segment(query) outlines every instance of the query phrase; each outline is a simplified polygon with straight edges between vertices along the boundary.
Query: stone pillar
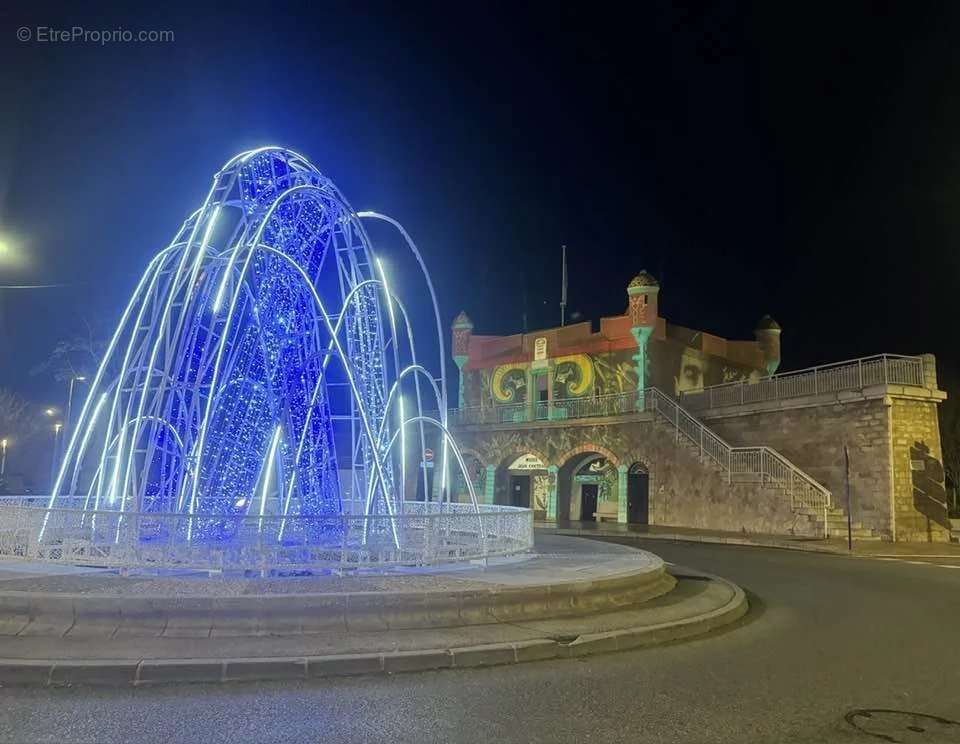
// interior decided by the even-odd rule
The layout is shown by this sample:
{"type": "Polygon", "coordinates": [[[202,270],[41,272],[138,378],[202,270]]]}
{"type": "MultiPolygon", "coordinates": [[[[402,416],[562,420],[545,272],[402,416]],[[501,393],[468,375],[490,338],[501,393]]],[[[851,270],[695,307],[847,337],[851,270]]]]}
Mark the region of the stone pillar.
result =
{"type": "Polygon", "coordinates": [[[526,396],[527,394],[526,407],[527,412],[526,421],[535,421],[536,397],[535,381],[536,377],[532,367],[528,367],[526,372],[527,386],[526,396]]]}
{"type": "Polygon", "coordinates": [[[634,362],[637,375],[637,390],[636,411],[643,411],[645,407],[644,392],[647,386],[647,371],[648,367],[647,350],[649,339],[652,334],[653,329],[645,327],[633,327],[631,330],[637,345],[638,353],[632,356],[634,362]]]}
{"type": "Polygon", "coordinates": [[[626,524],[628,519],[627,506],[627,488],[628,481],[627,476],[628,468],[624,465],[617,466],[618,478],[618,523],[626,524]]]}
{"type": "Polygon", "coordinates": [[[936,360],[934,354],[922,354],[923,376],[924,378],[923,385],[926,389],[933,390],[938,390],[937,381],[936,360]]]}
{"type": "Polygon", "coordinates": [[[765,367],[768,376],[773,375],[779,367],[781,359],[781,326],[769,315],[764,315],[758,323],[754,332],[757,343],[763,355],[765,367]]]}
{"type": "Polygon", "coordinates": [[[455,319],[452,326],[452,345],[453,357],[458,369],[458,408],[464,408],[464,374],[463,369],[469,358],[469,346],[472,333],[473,325],[466,313],[461,311],[455,319]]]}
{"type": "Polygon", "coordinates": [[[649,383],[648,377],[648,343],[656,326],[658,314],[657,308],[659,284],[655,278],[646,271],[641,271],[630,283],[627,288],[628,300],[628,312],[631,322],[631,332],[637,345],[637,353],[633,356],[637,377],[637,391],[636,410],[644,410],[644,391],[649,383]]]}
{"type": "Polygon", "coordinates": [[[557,517],[557,499],[558,477],[558,466],[550,464],[547,468],[549,481],[547,507],[547,521],[556,521],[557,517]]]}
{"type": "Polygon", "coordinates": [[[554,381],[553,366],[552,362],[548,360],[546,372],[547,378],[548,420],[554,420],[554,407],[553,409],[554,392],[553,385],[554,381]]]}
{"type": "Polygon", "coordinates": [[[484,486],[484,492],[482,496],[482,502],[486,504],[494,504],[494,497],[496,470],[496,466],[492,465],[486,465],[486,474],[484,486]]]}

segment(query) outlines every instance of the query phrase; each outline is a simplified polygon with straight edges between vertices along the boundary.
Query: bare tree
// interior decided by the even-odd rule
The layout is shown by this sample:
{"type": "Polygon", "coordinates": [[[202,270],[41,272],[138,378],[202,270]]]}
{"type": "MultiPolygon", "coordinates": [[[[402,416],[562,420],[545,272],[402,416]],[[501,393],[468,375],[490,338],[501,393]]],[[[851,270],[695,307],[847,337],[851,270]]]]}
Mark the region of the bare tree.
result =
{"type": "Polygon", "coordinates": [[[8,436],[14,432],[23,430],[31,425],[30,403],[12,391],[0,388],[0,436],[8,436]]]}
{"type": "Polygon", "coordinates": [[[98,367],[108,344],[98,336],[89,322],[83,319],[83,329],[64,340],[57,342],[48,359],[31,369],[32,376],[50,372],[56,380],[63,381],[80,376],[92,376],[98,367]]]}
{"type": "Polygon", "coordinates": [[[9,482],[15,480],[22,485],[35,486],[44,483],[49,464],[52,429],[49,419],[45,417],[41,408],[9,390],[0,388],[0,439],[7,439],[8,448],[5,472],[5,480],[9,482]]]}

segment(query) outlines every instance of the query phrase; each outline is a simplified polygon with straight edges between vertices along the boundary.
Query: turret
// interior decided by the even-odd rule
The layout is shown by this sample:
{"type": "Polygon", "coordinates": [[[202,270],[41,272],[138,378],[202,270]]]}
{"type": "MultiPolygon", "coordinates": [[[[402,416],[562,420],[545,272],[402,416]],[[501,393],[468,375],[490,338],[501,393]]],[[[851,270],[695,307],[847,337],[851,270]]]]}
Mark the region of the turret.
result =
{"type": "Polygon", "coordinates": [[[452,348],[453,358],[458,368],[459,373],[458,396],[458,405],[461,409],[464,405],[464,379],[463,368],[469,357],[469,348],[473,327],[472,322],[465,312],[461,311],[454,320],[452,326],[452,348]]]}
{"type": "Polygon", "coordinates": [[[644,399],[643,395],[647,382],[648,357],[647,348],[649,340],[656,327],[658,314],[657,299],[660,288],[659,282],[645,270],[635,276],[627,286],[628,304],[627,312],[631,323],[631,332],[637,345],[637,353],[633,356],[637,378],[637,410],[644,410],[644,399]]]}
{"type": "Polygon", "coordinates": [[[764,357],[765,365],[768,375],[773,375],[779,367],[781,359],[781,326],[769,314],[763,316],[759,321],[755,330],[755,338],[764,357]]]}
{"type": "Polygon", "coordinates": [[[627,287],[627,292],[629,301],[628,310],[631,320],[631,327],[649,327],[654,328],[656,324],[658,311],[658,295],[660,288],[659,281],[646,271],[643,270],[633,278],[627,287]]]}

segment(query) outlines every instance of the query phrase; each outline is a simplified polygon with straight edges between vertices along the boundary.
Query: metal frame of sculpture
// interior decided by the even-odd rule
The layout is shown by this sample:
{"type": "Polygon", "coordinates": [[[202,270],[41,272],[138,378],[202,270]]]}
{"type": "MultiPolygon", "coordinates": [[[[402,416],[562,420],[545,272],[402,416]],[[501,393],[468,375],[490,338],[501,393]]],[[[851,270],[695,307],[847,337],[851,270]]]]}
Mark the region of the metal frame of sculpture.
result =
{"type": "Polygon", "coordinates": [[[29,538],[0,548],[0,553],[102,565],[270,568],[295,566],[418,563],[485,557],[523,551],[532,544],[532,517],[528,511],[480,504],[468,477],[470,503],[451,503],[446,482],[452,467],[467,469],[446,425],[446,379],[442,328],[432,283],[418,250],[402,226],[380,213],[354,211],[334,184],[299,154],[272,146],[237,155],[217,173],[204,203],[183,225],[172,242],[151,260],[120,320],[70,438],[46,508],[6,513],[29,538]],[[409,315],[394,294],[361,220],[384,219],[399,229],[421,268],[432,298],[440,349],[440,377],[436,380],[418,360],[409,315]],[[422,464],[430,427],[440,432],[439,499],[431,499],[422,464]],[[426,502],[407,498],[408,484],[422,478],[426,502]],[[427,403],[440,412],[436,418],[424,414],[427,403]]]}

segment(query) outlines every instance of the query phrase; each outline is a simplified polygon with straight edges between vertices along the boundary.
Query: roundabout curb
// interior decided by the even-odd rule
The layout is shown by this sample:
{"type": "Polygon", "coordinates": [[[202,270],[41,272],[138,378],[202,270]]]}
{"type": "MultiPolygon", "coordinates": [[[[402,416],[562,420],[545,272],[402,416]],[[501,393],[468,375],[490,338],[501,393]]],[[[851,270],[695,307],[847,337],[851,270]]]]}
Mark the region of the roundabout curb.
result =
{"type": "Polygon", "coordinates": [[[678,577],[710,582],[729,591],[730,597],[720,606],[676,619],[607,631],[580,634],[573,637],[548,637],[485,644],[314,656],[308,655],[212,658],[67,659],[61,658],[28,659],[0,658],[0,684],[56,687],[84,685],[141,686],[173,683],[302,680],[370,674],[387,674],[444,669],[472,668],[576,657],[644,647],[698,636],[734,622],[748,611],[748,602],[741,587],[722,578],[699,573],[678,577]]]}

